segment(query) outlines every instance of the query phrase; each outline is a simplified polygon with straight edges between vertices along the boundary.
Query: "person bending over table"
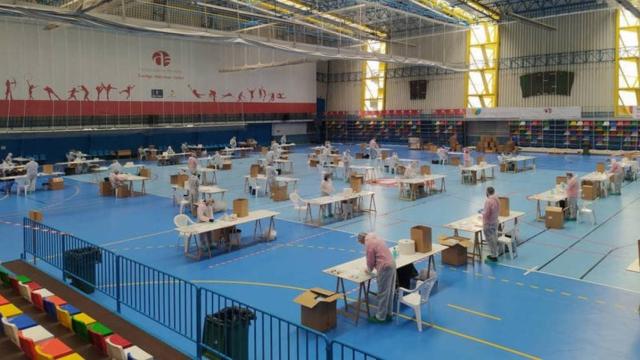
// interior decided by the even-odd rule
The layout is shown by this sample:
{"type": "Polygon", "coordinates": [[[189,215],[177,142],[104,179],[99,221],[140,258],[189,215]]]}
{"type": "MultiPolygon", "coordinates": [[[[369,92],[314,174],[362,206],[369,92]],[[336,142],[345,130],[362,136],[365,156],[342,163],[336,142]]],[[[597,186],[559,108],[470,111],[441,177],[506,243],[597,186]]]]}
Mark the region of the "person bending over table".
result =
{"type": "Polygon", "coordinates": [[[26,174],[29,186],[30,191],[35,191],[36,184],[38,173],[38,169],[39,165],[35,160],[31,158],[29,162],[25,165],[26,174]]]}
{"type": "MultiPolygon", "coordinates": [[[[171,156],[175,155],[175,151],[173,150],[171,146],[168,146],[167,151],[166,150],[167,155],[171,155],[171,156]]],[[[188,151],[188,148],[187,149],[188,151]]]]}
{"type": "Polygon", "coordinates": [[[376,278],[378,289],[377,298],[378,302],[376,315],[370,317],[368,322],[380,324],[391,321],[392,317],[393,298],[395,293],[396,273],[396,268],[394,259],[384,240],[379,237],[374,233],[359,233],[358,240],[365,248],[367,271],[369,274],[375,269],[377,273],[376,278]]]}
{"type": "MultiPolygon", "coordinates": [[[[326,172],[323,176],[323,180],[321,183],[320,188],[322,196],[329,196],[335,191],[332,182],[331,178],[331,174],[327,173],[326,172]]],[[[333,217],[332,204],[328,204],[325,208],[325,212],[324,216],[327,217],[333,217]],[[328,211],[328,216],[327,214],[328,211]]]]}
{"type": "Polygon", "coordinates": [[[117,170],[120,174],[121,173],[123,172],[123,168],[121,164],[117,161],[119,160],[114,159],[112,163],[113,164],[110,164],[108,169],[111,174],[117,170]]]}
{"type": "Polygon", "coordinates": [[[188,159],[188,167],[189,171],[193,173],[197,171],[198,165],[198,161],[196,157],[192,155],[188,159]]]}
{"type": "Polygon", "coordinates": [[[237,146],[237,141],[235,136],[233,136],[230,140],[229,144],[231,149],[235,149],[237,146]]]}
{"type": "Polygon", "coordinates": [[[286,134],[283,134],[280,140],[281,145],[282,144],[286,144],[287,143],[287,139],[286,134]]]}
{"type": "Polygon", "coordinates": [[[494,187],[487,187],[486,194],[487,197],[482,214],[483,222],[483,232],[490,249],[490,255],[487,255],[486,262],[490,263],[494,263],[498,261],[498,219],[500,208],[499,200],[495,193],[494,187]]]}
{"type": "Polygon", "coordinates": [[[350,175],[350,167],[352,159],[351,154],[349,149],[348,149],[343,152],[342,160],[344,169],[344,175],[345,181],[349,181],[350,175]]]}
{"type": "MultiPolygon", "coordinates": [[[[197,208],[197,221],[201,223],[214,222],[214,211],[213,213],[214,199],[208,199],[199,202],[197,208]]],[[[213,236],[213,232],[208,232],[200,234],[200,247],[205,250],[207,247],[211,247],[214,242],[213,236]]]]}
{"type": "Polygon", "coordinates": [[[613,184],[612,194],[619,195],[621,194],[622,183],[624,175],[623,173],[623,169],[619,162],[615,159],[611,159],[611,163],[610,174],[613,175],[613,184]]]}
{"type": "Polygon", "coordinates": [[[578,181],[576,177],[570,172],[566,173],[567,181],[567,186],[566,191],[569,213],[568,220],[576,220],[577,212],[577,207],[579,187],[578,181]]]}
{"type": "Polygon", "coordinates": [[[468,167],[472,166],[472,162],[471,155],[469,149],[465,147],[463,151],[463,161],[464,167],[468,167]]]}

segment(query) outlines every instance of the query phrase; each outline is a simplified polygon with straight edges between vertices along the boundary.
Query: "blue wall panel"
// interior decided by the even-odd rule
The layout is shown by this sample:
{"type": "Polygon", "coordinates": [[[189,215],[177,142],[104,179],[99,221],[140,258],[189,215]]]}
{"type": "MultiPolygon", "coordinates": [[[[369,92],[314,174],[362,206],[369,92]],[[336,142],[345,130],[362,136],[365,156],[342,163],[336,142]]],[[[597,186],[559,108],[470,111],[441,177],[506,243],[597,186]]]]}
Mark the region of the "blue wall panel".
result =
{"type": "Polygon", "coordinates": [[[180,129],[154,129],[131,131],[105,132],[95,132],[74,134],[64,133],[12,134],[0,135],[0,145],[6,149],[0,150],[0,154],[4,159],[4,154],[11,151],[15,156],[22,155],[27,156],[46,155],[46,162],[62,161],[65,157],[66,152],[71,149],[76,149],[88,153],[92,153],[96,151],[112,151],[120,149],[127,149],[136,150],[140,145],[147,146],[152,144],[159,148],[163,149],[170,145],[177,150],[182,143],[210,145],[227,144],[231,136],[236,136],[239,141],[249,138],[255,138],[260,144],[267,145],[271,139],[271,123],[267,124],[251,124],[243,128],[211,129],[206,128],[180,129]]]}

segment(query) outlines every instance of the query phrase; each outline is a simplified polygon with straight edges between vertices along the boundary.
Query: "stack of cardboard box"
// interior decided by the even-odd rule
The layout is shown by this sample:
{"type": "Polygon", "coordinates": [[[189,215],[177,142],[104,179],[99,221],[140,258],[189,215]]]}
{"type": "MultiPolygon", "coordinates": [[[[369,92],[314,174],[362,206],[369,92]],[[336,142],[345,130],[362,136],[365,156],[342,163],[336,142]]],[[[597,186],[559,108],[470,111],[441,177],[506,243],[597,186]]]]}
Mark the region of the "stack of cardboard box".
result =
{"type": "Polygon", "coordinates": [[[237,215],[239,217],[244,217],[248,216],[249,211],[248,210],[248,200],[244,198],[239,198],[241,199],[237,199],[233,200],[233,213],[237,215]]]}
{"type": "Polygon", "coordinates": [[[476,147],[476,150],[480,152],[488,152],[486,153],[496,152],[498,147],[496,139],[494,136],[485,136],[483,135],[478,143],[476,147]]]}

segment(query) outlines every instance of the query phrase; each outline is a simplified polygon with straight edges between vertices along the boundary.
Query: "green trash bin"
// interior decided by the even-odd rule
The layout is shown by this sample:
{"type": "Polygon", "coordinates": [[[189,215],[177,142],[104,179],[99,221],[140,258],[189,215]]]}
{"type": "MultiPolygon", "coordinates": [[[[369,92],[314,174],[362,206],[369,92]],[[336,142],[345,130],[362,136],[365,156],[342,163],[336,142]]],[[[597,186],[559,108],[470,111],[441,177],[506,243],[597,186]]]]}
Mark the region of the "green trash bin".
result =
{"type": "Polygon", "coordinates": [[[90,294],[95,291],[96,277],[96,264],[101,263],[101,255],[99,247],[91,246],[93,247],[86,247],[73,249],[65,251],[64,256],[64,268],[66,277],[71,279],[71,285],[77,288],[85,293],[90,294]]]}
{"type": "MultiPolygon", "coordinates": [[[[249,332],[251,321],[255,319],[255,314],[251,310],[239,307],[227,307],[214,314],[207,315],[205,319],[203,333],[203,344],[235,360],[247,360],[249,357],[249,332]]],[[[206,348],[203,352],[203,357],[209,359],[221,359],[206,348]]]]}

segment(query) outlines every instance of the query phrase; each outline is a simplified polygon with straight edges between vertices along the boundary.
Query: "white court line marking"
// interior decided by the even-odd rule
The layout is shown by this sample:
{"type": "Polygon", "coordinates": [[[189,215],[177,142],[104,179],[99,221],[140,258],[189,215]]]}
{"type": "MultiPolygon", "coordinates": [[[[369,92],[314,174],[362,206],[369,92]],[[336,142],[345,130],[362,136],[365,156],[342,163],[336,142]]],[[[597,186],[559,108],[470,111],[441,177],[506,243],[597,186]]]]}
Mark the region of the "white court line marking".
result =
{"type": "MultiPolygon", "coordinates": [[[[575,278],[563,275],[551,273],[543,271],[537,271],[538,274],[542,274],[550,276],[555,277],[587,283],[589,284],[601,286],[613,289],[629,292],[629,293],[640,294],[640,291],[629,289],[607,284],[595,282],[593,281],[575,278]]],[[[496,265],[515,269],[520,270],[528,270],[528,269],[520,267],[514,265],[510,265],[502,263],[497,263],[496,265]]]]}
{"type": "Polygon", "coordinates": [[[101,244],[101,246],[110,246],[132,241],[138,240],[164,234],[175,231],[175,229],[169,229],[171,230],[167,230],[155,233],[147,234],[142,235],[130,238],[114,241],[101,244]]]}
{"type": "Polygon", "coordinates": [[[534,272],[537,270],[538,266],[535,266],[527,270],[524,274],[524,276],[527,276],[529,273],[534,272]]]}

